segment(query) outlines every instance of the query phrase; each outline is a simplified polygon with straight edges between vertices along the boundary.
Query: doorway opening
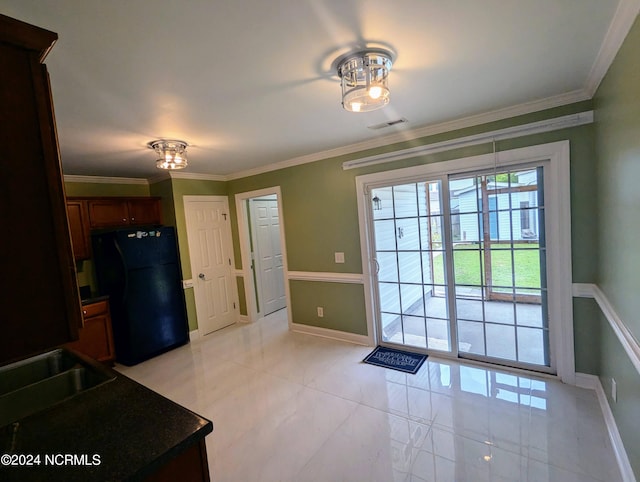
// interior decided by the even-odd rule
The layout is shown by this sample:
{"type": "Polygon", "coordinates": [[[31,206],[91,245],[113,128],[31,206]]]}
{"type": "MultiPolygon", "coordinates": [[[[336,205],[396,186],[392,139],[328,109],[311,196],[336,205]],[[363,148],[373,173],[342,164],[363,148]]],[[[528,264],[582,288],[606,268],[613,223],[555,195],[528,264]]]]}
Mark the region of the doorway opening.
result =
{"type": "Polygon", "coordinates": [[[281,196],[279,186],[260,190],[237,194],[236,201],[242,260],[242,274],[249,321],[253,321],[288,307],[288,290],[284,233],[282,214],[281,196]]]}

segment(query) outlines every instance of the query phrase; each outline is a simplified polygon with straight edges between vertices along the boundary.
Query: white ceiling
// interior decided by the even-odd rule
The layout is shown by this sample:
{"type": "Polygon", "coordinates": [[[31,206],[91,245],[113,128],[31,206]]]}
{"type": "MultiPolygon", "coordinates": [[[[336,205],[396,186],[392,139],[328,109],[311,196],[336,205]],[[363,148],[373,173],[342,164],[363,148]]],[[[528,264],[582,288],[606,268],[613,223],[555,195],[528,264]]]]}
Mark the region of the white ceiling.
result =
{"type": "MultiPolygon", "coordinates": [[[[48,57],[63,164],[65,174],[151,178],[157,174],[153,152],[146,148],[147,142],[160,138],[179,138],[190,143],[188,173],[227,175],[324,152],[394,134],[411,137],[411,130],[525,103],[545,106],[589,97],[603,74],[601,49],[611,25],[615,23],[618,0],[181,0],[0,0],[1,13],[57,32],[60,39],[48,57]],[[369,113],[348,113],[341,108],[339,82],[330,67],[336,55],[366,42],[383,42],[398,54],[390,75],[391,103],[383,109],[369,113]],[[410,122],[403,126],[374,131],[367,126],[402,117],[410,122]]],[[[621,10],[630,0],[620,0],[621,10]]]]}

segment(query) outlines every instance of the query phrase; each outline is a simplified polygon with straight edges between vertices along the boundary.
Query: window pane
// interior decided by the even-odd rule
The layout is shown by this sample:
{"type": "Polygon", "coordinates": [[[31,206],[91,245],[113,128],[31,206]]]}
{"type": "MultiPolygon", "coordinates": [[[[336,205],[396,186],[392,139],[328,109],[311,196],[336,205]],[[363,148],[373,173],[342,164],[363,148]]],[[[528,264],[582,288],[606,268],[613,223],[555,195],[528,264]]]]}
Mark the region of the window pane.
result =
{"type": "Polygon", "coordinates": [[[486,321],[490,321],[507,324],[514,324],[514,303],[501,301],[489,301],[485,303],[485,315],[486,321]]]}
{"type": "Polygon", "coordinates": [[[418,232],[419,228],[417,218],[410,218],[406,219],[396,219],[396,237],[398,250],[414,250],[418,251],[420,248],[420,241],[418,232]]]}
{"type": "Polygon", "coordinates": [[[398,271],[396,253],[394,252],[376,252],[376,258],[379,266],[379,270],[378,277],[379,281],[396,282],[398,281],[398,271]]]}
{"type": "Polygon", "coordinates": [[[447,320],[427,318],[427,332],[428,348],[443,351],[451,351],[449,335],[449,325],[447,320]]]}
{"type": "Polygon", "coordinates": [[[421,317],[411,316],[403,316],[403,322],[405,337],[404,343],[408,345],[426,348],[427,344],[426,342],[425,319],[421,317]]]}
{"type": "Polygon", "coordinates": [[[373,206],[373,215],[374,219],[386,219],[393,218],[393,212],[392,187],[385,187],[383,188],[372,189],[371,194],[372,203],[377,197],[377,205],[380,209],[376,209],[375,203],[373,206]]]}
{"type": "Polygon", "coordinates": [[[384,341],[390,341],[399,340],[399,342],[402,342],[402,326],[400,320],[400,316],[398,315],[386,313],[381,314],[382,333],[382,337],[384,341]]]}
{"type": "Polygon", "coordinates": [[[458,321],[458,329],[459,351],[474,354],[485,355],[484,348],[484,326],[482,322],[458,321]]]}
{"type": "Polygon", "coordinates": [[[385,283],[380,282],[379,285],[379,292],[381,308],[381,311],[395,313],[400,314],[400,300],[399,287],[397,284],[385,283]]]}
{"type": "Polygon", "coordinates": [[[482,268],[481,253],[479,249],[468,249],[460,250],[456,249],[454,252],[454,281],[456,285],[462,285],[481,286],[483,278],[482,268]]]}
{"type": "Polygon", "coordinates": [[[376,249],[379,251],[384,250],[391,251],[391,250],[395,251],[396,247],[395,240],[395,224],[393,220],[378,220],[374,222],[375,237],[376,249]]]}
{"type": "MultiPolygon", "coordinates": [[[[540,252],[536,249],[516,249],[514,253],[515,283],[516,287],[533,288],[540,288],[540,252]]],[[[532,247],[536,247],[535,245],[531,245],[532,247]]]]}
{"type": "Polygon", "coordinates": [[[422,283],[422,277],[421,256],[419,252],[397,252],[400,277],[400,282],[411,283],[422,283]]]}
{"type": "Polygon", "coordinates": [[[480,240],[481,236],[479,233],[479,219],[478,214],[459,214],[460,228],[460,242],[476,242],[480,240]]]}
{"type": "Polygon", "coordinates": [[[545,364],[543,345],[544,347],[544,333],[542,329],[526,328],[520,327],[517,329],[518,339],[518,352],[519,360],[526,363],[545,364]]]}
{"type": "Polygon", "coordinates": [[[516,306],[516,312],[517,324],[521,326],[528,326],[542,328],[543,326],[542,311],[542,307],[540,304],[522,303],[518,303],[516,306]]]}
{"type": "Polygon", "coordinates": [[[393,189],[395,216],[396,218],[407,217],[414,217],[418,215],[417,202],[417,196],[416,183],[398,186],[394,186],[393,189]]]}
{"type": "Polygon", "coordinates": [[[484,320],[483,309],[483,302],[480,300],[473,300],[457,298],[456,301],[456,307],[457,317],[460,319],[482,321],[484,320]]]}
{"type": "Polygon", "coordinates": [[[401,284],[400,287],[401,292],[402,314],[424,314],[423,296],[422,286],[418,285],[413,285],[401,284]]]}
{"type": "Polygon", "coordinates": [[[487,356],[511,360],[516,360],[515,328],[513,326],[493,324],[486,324],[487,346],[487,356]]]}

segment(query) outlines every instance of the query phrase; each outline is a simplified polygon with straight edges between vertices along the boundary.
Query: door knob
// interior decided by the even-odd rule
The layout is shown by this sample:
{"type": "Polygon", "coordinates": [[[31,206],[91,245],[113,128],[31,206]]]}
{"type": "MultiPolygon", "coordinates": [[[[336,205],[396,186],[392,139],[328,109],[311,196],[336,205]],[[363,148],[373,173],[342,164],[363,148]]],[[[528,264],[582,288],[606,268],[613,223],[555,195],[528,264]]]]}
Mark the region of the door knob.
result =
{"type": "Polygon", "coordinates": [[[201,280],[205,280],[205,276],[204,273],[200,273],[198,276],[201,280]]]}

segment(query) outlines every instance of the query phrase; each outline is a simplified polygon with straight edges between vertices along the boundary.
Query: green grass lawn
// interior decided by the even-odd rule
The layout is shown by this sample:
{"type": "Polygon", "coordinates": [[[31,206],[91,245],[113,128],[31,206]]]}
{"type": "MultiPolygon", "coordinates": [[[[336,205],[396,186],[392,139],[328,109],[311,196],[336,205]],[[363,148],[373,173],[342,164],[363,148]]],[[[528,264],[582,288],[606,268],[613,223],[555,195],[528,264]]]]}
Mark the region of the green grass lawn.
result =
{"type": "MultiPolygon", "coordinates": [[[[476,285],[484,284],[483,276],[481,279],[481,265],[484,266],[484,254],[478,245],[467,244],[454,246],[454,261],[455,283],[459,285],[476,285]]],[[[515,244],[514,246],[515,286],[530,288],[540,288],[540,256],[537,244],[515,244]],[[517,248],[529,248],[520,250],[517,248]]],[[[511,250],[507,249],[492,249],[491,255],[492,267],[493,286],[513,286],[511,250]]],[[[438,256],[434,261],[434,275],[436,283],[444,283],[443,272],[443,256],[438,256]]],[[[507,245],[492,245],[496,247],[507,247],[507,245]]]]}

